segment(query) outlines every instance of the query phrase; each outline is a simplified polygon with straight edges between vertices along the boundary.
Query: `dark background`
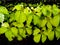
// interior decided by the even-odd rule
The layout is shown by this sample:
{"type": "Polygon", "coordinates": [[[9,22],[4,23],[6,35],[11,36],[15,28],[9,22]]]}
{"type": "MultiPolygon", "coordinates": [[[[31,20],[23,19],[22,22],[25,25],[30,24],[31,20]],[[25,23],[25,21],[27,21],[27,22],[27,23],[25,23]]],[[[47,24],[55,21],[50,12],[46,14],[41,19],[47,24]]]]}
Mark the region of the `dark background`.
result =
{"type": "Polygon", "coordinates": [[[39,42],[40,43],[35,43],[33,40],[33,36],[31,34],[31,36],[26,38],[26,39],[21,40],[23,41],[19,41],[15,38],[13,41],[9,42],[7,38],[6,38],[4,34],[2,35],[0,35],[0,45],[60,45],[60,39],[58,40],[57,41],[56,36],[53,41],[49,41],[48,38],[45,43],[39,42]]]}
{"type": "Polygon", "coordinates": [[[54,4],[55,2],[55,4],[60,3],[60,0],[46,0],[46,2],[43,1],[45,0],[0,0],[1,1],[3,1],[6,5],[7,1],[9,3],[10,2],[14,3],[12,2],[20,2],[31,3],[38,3],[42,2],[46,4],[50,4],[50,3],[54,4]]]}
{"type": "MultiPolygon", "coordinates": [[[[33,40],[33,36],[31,34],[31,36],[26,38],[26,39],[21,40],[23,41],[19,41],[15,38],[13,41],[9,42],[7,38],[6,38],[4,34],[0,35],[0,45],[60,45],[60,38],[58,41],[55,36],[53,41],[49,41],[48,38],[45,43],[39,42],[40,43],[35,43],[33,40]]],[[[47,4],[51,5],[55,4],[60,5],[60,0],[47,0],[45,3],[44,0],[6,0],[7,1],[1,0],[3,3],[1,4],[0,5],[4,5],[2,4],[6,5],[8,3],[13,3],[18,2],[16,3],[20,2],[24,2],[28,4],[29,3],[36,4],[34,3],[39,3],[41,1],[45,4],[47,5],[47,4]]],[[[59,8],[60,8],[60,7],[59,6],[59,8]]]]}

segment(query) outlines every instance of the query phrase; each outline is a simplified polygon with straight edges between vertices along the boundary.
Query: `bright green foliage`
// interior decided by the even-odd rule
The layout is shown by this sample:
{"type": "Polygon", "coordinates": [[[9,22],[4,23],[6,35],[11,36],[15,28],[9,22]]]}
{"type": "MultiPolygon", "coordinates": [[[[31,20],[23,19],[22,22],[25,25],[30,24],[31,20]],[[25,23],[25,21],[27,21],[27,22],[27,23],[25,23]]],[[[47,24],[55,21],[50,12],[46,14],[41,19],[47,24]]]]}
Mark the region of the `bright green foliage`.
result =
{"type": "Polygon", "coordinates": [[[9,22],[11,22],[15,20],[15,15],[14,17],[15,13],[11,13],[10,16],[9,22]]]}
{"type": "Polygon", "coordinates": [[[28,27],[31,23],[33,18],[33,15],[28,15],[27,22],[26,26],[27,25],[28,27]]]}
{"type": "Polygon", "coordinates": [[[21,41],[22,39],[22,38],[19,34],[17,37],[17,40],[21,41]]]}
{"type": "Polygon", "coordinates": [[[16,27],[24,27],[24,24],[23,23],[13,22],[12,25],[14,25],[16,27]]]}
{"type": "Polygon", "coordinates": [[[11,29],[12,33],[16,36],[18,35],[18,29],[16,27],[12,27],[11,29]]]}
{"type": "Polygon", "coordinates": [[[11,31],[7,31],[6,33],[5,31],[5,36],[7,37],[9,41],[12,41],[15,36],[13,35],[11,31]]]}
{"type": "Polygon", "coordinates": [[[26,18],[26,16],[23,12],[17,11],[16,10],[15,17],[16,21],[20,23],[21,23],[25,22],[26,18]]]}
{"type": "Polygon", "coordinates": [[[24,9],[24,13],[27,15],[31,14],[32,12],[29,7],[27,7],[24,9]]]}
{"type": "Polygon", "coordinates": [[[34,9],[36,15],[40,17],[42,13],[41,10],[41,9],[38,5],[38,7],[34,9]],[[37,12],[37,13],[36,14],[36,12],[37,12]]]}
{"type": "Polygon", "coordinates": [[[28,4],[28,5],[24,3],[22,3],[20,4],[15,5],[13,3],[11,8],[11,4],[7,6],[7,4],[4,8],[4,6],[0,6],[0,35],[4,33],[5,33],[5,35],[8,39],[10,41],[14,40],[12,39],[16,37],[18,41],[19,40],[20,41],[24,39],[22,38],[26,38],[28,36],[33,35],[33,38],[34,42],[39,43],[41,41],[43,44],[46,40],[48,36],[48,38],[51,42],[54,38],[54,34],[56,36],[57,40],[60,39],[60,10],[57,5],[54,4],[52,5],[36,4],[31,5],[33,4],[28,4]]]}
{"type": "Polygon", "coordinates": [[[58,26],[57,28],[56,26],[56,31],[59,31],[60,33],[60,26],[58,26]]]}
{"type": "Polygon", "coordinates": [[[35,34],[33,40],[37,43],[39,43],[41,38],[41,34],[37,34],[36,36],[35,34]]]}
{"type": "Polygon", "coordinates": [[[1,34],[5,33],[8,29],[5,27],[0,27],[0,34],[1,34]]]}
{"type": "Polygon", "coordinates": [[[60,38],[60,32],[59,31],[55,31],[55,33],[57,40],[60,38]]]}
{"type": "Polygon", "coordinates": [[[57,39],[57,41],[60,37],[60,26],[58,27],[56,27],[56,31],[55,32],[57,39]]]}
{"type": "Polygon", "coordinates": [[[38,35],[36,34],[40,33],[40,30],[37,28],[35,28],[34,32],[33,30],[33,35],[38,35]]]}
{"type": "Polygon", "coordinates": [[[30,28],[26,28],[27,33],[30,35],[32,34],[32,29],[30,28]]]}
{"type": "Polygon", "coordinates": [[[50,31],[49,33],[48,31],[48,38],[49,40],[53,40],[54,38],[54,31],[50,31]]]}
{"type": "Polygon", "coordinates": [[[5,14],[9,14],[7,9],[5,8],[7,7],[1,6],[0,7],[0,13],[5,14]]]}
{"type": "Polygon", "coordinates": [[[52,26],[50,22],[47,22],[47,25],[48,29],[52,29],[52,26]]]}
{"type": "Polygon", "coordinates": [[[54,15],[57,15],[59,12],[59,8],[58,10],[57,5],[53,5],[53,11],[52,11],[54,15]]]}
{"type": "Polygon", "coordinates": [[[4,14],[0,13],[0,22],[2,23],[4,20],[4,14]]]}
{"type": "Polygon", "coordinates": [[[46,25],[47,21],[48,20],[44,19],[43,20],[42,19],[40,23],[41,27],[44,27],[46,25]]]}
{"type": "Polygon", "coordinates": [[[36,29],[33,31],[34,38],[33,39],[36,43],[40,43],[39,42],[41,38],[41,34],[40,33],[39,35],[40,31],[38,28],[34,28],[36,29]]]}
{"type": "Polygon", "coordinates": [[[51,16],[51,6],[50,5],[44,6],[46,5],[42,6],[42,11],[44,15],[45,16],[49,16],[47,17],[51,16]]]}
{"type": "Polygon", "coordinates": [[[22,39],[22,37],[21,36],[17,36],[17,38],[20,42],[22,39]]]}
{"type": "Polygon", "coordinates": [[[26,38],[26,31],[23,29],[19,29],[19,33],[22,37],[26,38]]]}
{"type": "Polygon", "coordinates": [[[59,24],[59,16],[57,15],[58,16],[54,16],[50,21],[53,26],[57,27],[59,24]]]}
{"type": "Polygon", "coordinates": [[[46,27],[44,27],[46,26],[42,27],[42,30],[46,31],[46,27]]]}
{"type": "Polygon", "coordinates": [[[6,22],[5,22],[1,25],[4,27],[9,27],[9,24],[6,22]]]}
{"type": "Polygon", "coordinates": [[[36,12],[40,12],[41,10],[41,8],[39,6],[35,8],[34,11],[36,12]]]}
{"type": "Polygon", "coordinates": [[[44,43],[46,41],[47,37],[47,36],[42,34],[42,43],[44,43]]]}
{"type": "Polygon", "coordinates": [[[16,9],[17,10],[21,10],[23,7],[23,5],[19,5],[19,4],[15,6],[12,11],[14,11],[16,9]]]}
{"type": "Polygon", "coordinates": [[[34,25],[38,24],[38,23],[40,20],[38,16],[34,15],[33,17],[33,21],[34,25]],[[38,20],[38,21],[37,22],[37,20],[38,20]]]}

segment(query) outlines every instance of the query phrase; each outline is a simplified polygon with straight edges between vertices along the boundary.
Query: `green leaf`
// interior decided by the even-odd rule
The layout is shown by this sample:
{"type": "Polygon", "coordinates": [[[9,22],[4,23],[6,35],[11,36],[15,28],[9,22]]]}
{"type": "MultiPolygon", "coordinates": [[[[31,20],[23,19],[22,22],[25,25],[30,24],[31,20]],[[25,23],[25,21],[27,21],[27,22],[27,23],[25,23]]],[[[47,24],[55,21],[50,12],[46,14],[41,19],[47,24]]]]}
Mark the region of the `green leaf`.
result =
{"type": "Polygon", "coordinates": [[[11,31],[16,37],[18,34],[18,29],[15,27],[11,27],[11,31]]]}
{"type": "Polygon", "coordinates": [[[60,32],[60,26],[59,26],[55,28],[57,29],[56,30],[60,32]]]}
{"type": "Polygon", "coordinates": [[[44,43],[46,41],[47,37],[47,36],[42,34],[42,43],[44,43]]]}
{"type": "Polygon", "coordinates": [[[7,14],[9,14],[7,9],[5,8],[7,7],[1,6],[0,7],[0,13],[7,14]]]}
{"type": "Polygon", "coordinates": [[[33,17],[33,22],[35,26],[39,21],[39,17],[35,15],[33,17]],[[37,22],[37,20],[38,20],[38,21],[37,22]]]}
{"type": "Polygon", "coordinates": [[[16,27],[21,28],[19,27],[24,27],[24,24],[23,23],[13,22],[12,25],[14,25],[16,27]]]}
{"type": "Polygon", "coordinates": [[[15,20],[15,13],[11,13],[10,16],[9,22],[11,22],[15,20]]]}
{"type": "Polygon", "coordinates": [[[46,29],[43,33],[43,34],[48,36],[48,31],[50,31],[46,29]]]}
{"type": "Polygon", "coordinates": [[[50,28],[52,31],[52,26],[50,22],[47,22],[47,26],[49,30],[50,28]]]}
{"type": "Polygon", "coordinates": [[[4,14],[0,13],[0,22],[2,23],[4,20],[4,14]]]}
{"type": "Polygon", "coordinates": [[[29,15],[27,19],[27,24],[25,25],[29,26],[31,24],[33,17],[33,15],[29,15]]]}
{"type": "Polygon", "coordinates": [[[20,19],[21,22],[25,22],[26,20],[26,15],[25,14],[21,12],[20,19]]]}
{"type": "Polygon", "coordinates": [[[1,25],[4,27],[9,27],[9,24],[6,22],[5,22],[1,25]]]}
{"type": "Polygon", "coordinates": [[[0,27],[0,34],[1,34],[5,33],[8,29],[5,27],[0,27]]]}
{"type": "Polygon", "coordinates": [[[22,39],[22,37],[18,35],[17,38],[17,40],[21,41],[22,39]]]}
{"type": "Polygon", "coordinates": [[[33,37],[34,42],[39,43],[41,36],[41,34],[34,35],[34,39],[33,37]]]}
{"type": "Polygon", "coordinates": [[[46,28],[45,26],[41,28],[43,29],[41,30],[44,30],[45,32],[46,28]]]}
{"type": "Polygon", "coordinates": [[[40,25],[42,27],[44,27],[46,25],[47,21],[48,20],[45,19],[41,20],[40,25]]]}
{"type": "Polygon", "coordinates": [[[41,34],[34,35],[34,39],[33,37],[34,42],[39,43],[41,36],[41,34]]]}
{"type": "Polygon", "coordinates": [[[60,38],[60,32],[59,31],[55,31],[55,33],[57,40],[60,38]]]}
{"type": "Polygon", "coordinates": [[[58,16],[53,16],[55,17],[50,20],[50,21],[53,26],[57,27],[59,24],[59,16],[57,15],[58,16]]]}
{"type": "Polygon", "coordinates": [[[41,12],[37,13],[34,13],[38,16],[41,17],[42,12],[41,14],[41,12]]]}
{"type": "Polygon", "coordinates": [[[9,41],[12,41],[15,36],[13,35],[11,31],[7,31],[5,34],[6,38],[8,38],[9,41]]]}
{"type": "Polygon", "coordinates": [[[16,10],[15,17],[16,21],[20,23],[22,23],[26,21],[26,16],[23,12],[17,11],[16,10]]]}
{"type": "Polygon", "coordinates": [[[51,16],[51,6],[47,5],[48,6],[43,5],[45,6],[42,6],[42,11],[45,17],[46,16],[51,16]],[[44,9],[44,7],[45,7],[45,8],[44,9]]]}
{"type": "Polygon", "coordinates": [[[23,29],[19,29],[19,34],[24,38],[26,38],[26,31],[23,29]]]}
{"type": "Polygon", "coordinates": [[[20,19],[20,11],[16,11],[15,16],[15,20],[18,22],[20,19]]]}
{"type": "Polygon", "coordinates": [[[28,15],[32,12],[30,8],[28,7],[27,6],[24,10],[24,12],[27,16],[28,15]]]}
{"type": "Polygon", "coordinates": [[[12,10],[13,12],[16,8],[16,10],[21,10],[23,7],[24,6],[19,4],[15,6],[12,10]]]}
{"type": "Polygon", "coordinates": [[[27,33],[30,35],[32,34],[32,29],[30,28],[26,28],[27,33]]]}
{"type": "Polygon", "coordinates": [[[49,33],[48,31],[48,38],[51,42],[54,38],[54,31],[50,31],[49,33]]]}
{"type": "Polygon", "coordinates": [[[53,14],[53,15],[57,15],[59,13],[59,9],[58,9],[57,5],[54,4],[53,7],[53,12],[52,10],[53,14]]]}
{"type": "Polygon", "coordinates": [[[33,10],[36,12],[41,12],[41,8],[38,6],[33,10]]]}
{"type": "Polygon", "coordinates": [[[40,29],[36,28],[35,29],[33,32],[33,35],[38,35],[36,34],[40,33],[40,29]]]}
{"type": "Polygon", "coordinates": [[[41,9],[38,5],[37,8],[34,9],[36,15],[40,17],[41,17],[42,11],[41,13],[41,9]],[[37,12],[37,13],[36,14],[36,12],[37,12]]]}

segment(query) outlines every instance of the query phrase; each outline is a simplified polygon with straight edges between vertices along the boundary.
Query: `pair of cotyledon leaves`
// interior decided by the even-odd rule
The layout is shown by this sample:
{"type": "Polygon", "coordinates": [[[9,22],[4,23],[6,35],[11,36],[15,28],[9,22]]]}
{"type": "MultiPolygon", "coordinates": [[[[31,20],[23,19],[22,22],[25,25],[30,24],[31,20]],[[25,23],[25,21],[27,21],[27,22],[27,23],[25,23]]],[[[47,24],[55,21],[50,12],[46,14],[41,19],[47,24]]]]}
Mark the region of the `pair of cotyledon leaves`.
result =
{"type": "Polygon", "coordinates": [[[39,43],[41,40],[43,44],[45,42],[47,38],[46,35],[42,34],[39,33],[41,32],[40,29],[36,28],[35,29],[33,32],[34,37],[33,40],[37,43],[39,43]]]}
{"type": "Polygon", "coordinates": [[[50,40],[53,40],[54,38],[54,31],[50,31],[48,30],[47,32],[47,30],[42,33],[41,33],[40,29],[36,28],[33,32],[34,38],[33,37],[34,42],[39,43],[41,40],[43,44],[46,40],[48,36],[49,41],[50,40]]]}

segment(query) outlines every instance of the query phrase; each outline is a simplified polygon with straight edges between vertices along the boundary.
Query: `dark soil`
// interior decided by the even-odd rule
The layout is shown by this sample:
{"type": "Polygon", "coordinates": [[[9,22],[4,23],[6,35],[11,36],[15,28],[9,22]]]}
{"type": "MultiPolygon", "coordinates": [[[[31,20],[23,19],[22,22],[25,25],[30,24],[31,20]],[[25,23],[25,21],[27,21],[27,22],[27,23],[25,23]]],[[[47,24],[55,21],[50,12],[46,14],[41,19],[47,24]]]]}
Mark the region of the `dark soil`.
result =
{"type": "Polygon", "coordinates": [[[26,38],[26,39],[21,40],[23,41],[19,41],[15,38],[13,41],[9,42],[7,38],[6,38],[4,34],[2,35],[0,35],[0,45],[60,45],[60,38],[58,41],[55,37],[53,41],[49,41],[48,38],[45,43],[40,43],[42,42],[36,43],[33,41],[33,36],[31,34],[31,36],[26,38]]]}

